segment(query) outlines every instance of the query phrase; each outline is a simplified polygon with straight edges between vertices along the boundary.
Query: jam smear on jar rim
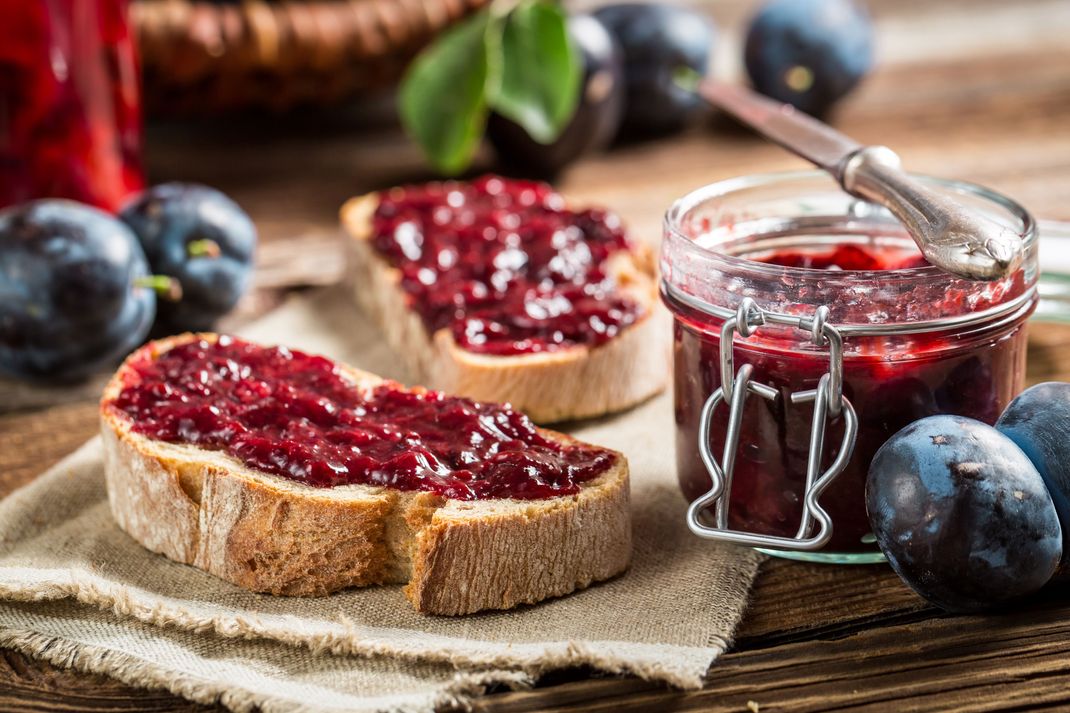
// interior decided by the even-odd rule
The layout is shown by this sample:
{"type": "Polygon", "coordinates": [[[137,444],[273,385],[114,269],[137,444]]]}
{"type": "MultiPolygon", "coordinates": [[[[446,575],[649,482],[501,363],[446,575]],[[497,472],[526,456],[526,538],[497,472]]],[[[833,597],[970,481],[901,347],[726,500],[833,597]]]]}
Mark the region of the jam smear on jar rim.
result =
{"type": "MultiPolygon", "coordinates": [[[[825,550],[833,552],[871,551],[874,546],[863,539],[870,531],[864,504],[864,490],[868,465],[881,445],[898,430],[925,416],[956,413],[992,424],[1022,387],[1026,346],[1025,326],[1021,322],[964,336],[953,332],[925,333],[898,338],[893,353],[888,337],[853,336],[844,361],[844,392],[859,414],[858,438],[848,465],[821,497],[821,504],[834,521],[833,536],[825,550]]],[[[735,341],[735,366],[754,365],[753,379],[778,390],[776,402],[751,397],[744,411],[728,512],[730,528],[793,537],[800,521],[813,406],[791,404],[790,393],[814,387],[829,367],[827,351],[800,351],[796,341],[759,331],[753,338],[735,341]]],[[[719,387],[720,322],[667,298],[674,313],[675,373],[674,377],[678,478],[683,492],[690,502],[709,491],[710,479],[698,451],[700,413],[707,396],[719,387]]],[[[926,266],[916,250],[845,244],[836,247],[758,254],[750,259],[770,264],[815,269],[901,269],[926,266]]],[[[723,406],[715,412],[710,431],[711,451],[720,459],[724,449],[728,415],[723,406]]],[[[842,440],[843,422],[839,418],[828,423],[823,469],[832,463],[842,440]]],[[[1021,277],[973,307],[981,310],[1021,292],[1021,277]]],[[[943,298],[953,302],[963,298],[952,289],[943,298]]]]}
{"type": "Polygon", "coordinates": [[[332,360],[280,347],[265,347],[222,335],[214,342],[202,339],[180,344],[154,358],[148,353],[131,361],[121,391],[108,406],[130,418],[132,431],[153,439],[222,451],[250,467],[317,487],[357,484],[436,493],[447,498],[466,500],[506,498],[541,499],[578,493],[582,484],[608,471],[617,461],[614,452],[583,444],[558,442],[543,436],[527,417],[504,405],[488,404],[423,390],[408,391],[389,381],[370,389],[357,389],[332,360]]]}
{"type": "Polygon", "coordinates": [[[430,333],[449,328],[458,346],[474,354],[507,355],[554,351],[576,346],[595,347],[613,338],[643,315],[643,306],[618,289],[606,266],[611,256],[633,247],[614,213],[599,209],[572,210],[548,184],[489,176],[468,183],[449,181],[402,187],[383,192],[372,220],[372,243],[377,252],[401,272],[401,287],[430,333]]]}

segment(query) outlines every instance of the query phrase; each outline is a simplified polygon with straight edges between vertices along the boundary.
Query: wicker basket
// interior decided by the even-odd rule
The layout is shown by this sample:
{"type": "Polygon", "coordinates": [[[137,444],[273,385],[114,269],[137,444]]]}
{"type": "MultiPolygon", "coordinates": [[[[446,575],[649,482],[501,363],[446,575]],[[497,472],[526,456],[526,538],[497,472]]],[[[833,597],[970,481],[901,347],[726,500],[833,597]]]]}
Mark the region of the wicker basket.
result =
{"type": "Polygon", "coordinates": [[[490,0],[241,0],[237,2],[202,0],[134,0],[130,7],[142,54],[145,105],[150,114],[208,113],[247,108],[269,108],[279,110],[305,104],[331,105],[366,91],[383,88],[396,81],[410,59],[439,32],[490,0]]]}

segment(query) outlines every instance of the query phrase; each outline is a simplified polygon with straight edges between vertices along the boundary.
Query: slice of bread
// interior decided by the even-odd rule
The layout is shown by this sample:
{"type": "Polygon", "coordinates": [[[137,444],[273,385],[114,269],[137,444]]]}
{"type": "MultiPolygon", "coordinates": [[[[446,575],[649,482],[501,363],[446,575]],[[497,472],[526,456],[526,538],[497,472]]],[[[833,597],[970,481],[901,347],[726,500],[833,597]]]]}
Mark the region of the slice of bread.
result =
{"type": "MultiPolygon", "coordinates": [[[[184,335],[150,343],[131,356],[109,383],[100,402],[106,479],[111,509],[119,526],[149,550],[199,568],[246,589],[280,595],[321,596],[344,588],[387,583],[407,583],[404,592],[419,612],[456,616],[489,609],[505,609],[565,594],[621,573],[628,565],[632,548],[627,461],[619,454],[610,470],[583,484],[578,494],[538,500],[494,499],[467,501],[448,499],[434,493],[365,485],[318,487],[253,469],[223,452],[147,438],[133,430],[130,418],[113,403],[129,380],[132,360],[155,358],[179,344],[196,339],[216,340],[216,335],[184,335]]],[[[358,389],[366,390],[384,382],[377,376],[339,365],[340,372],[358,389]]],[[[563,443],[574,442],[563,434],[540,430],[544,436],[563,443]]]]}
{"type": "Polygon", "coordinates": [[[409,307],[408,297],[400,286],[401,274],[372,245],[372,219],[379,203],[378,194],[370,194],[349,200],[341,209],[341,220],[347,232],[348,274],[357,303],[383,330],[387,343],[406,363],[416,380],[432,388],[484,401],[508,402],[540,424],[602,415],[626,409],[661,391],[666,385],[669,369],[669,324],[658,302],[653,252],[644,246],[614,254],[606,269],[623,293],[635,299],[644,311],[638,320],[606,343],[595,347],[575,346],[551,352],[503,356],[474,353],[461,348],[446,327],[430,335],[421,317],[409,307]]]}

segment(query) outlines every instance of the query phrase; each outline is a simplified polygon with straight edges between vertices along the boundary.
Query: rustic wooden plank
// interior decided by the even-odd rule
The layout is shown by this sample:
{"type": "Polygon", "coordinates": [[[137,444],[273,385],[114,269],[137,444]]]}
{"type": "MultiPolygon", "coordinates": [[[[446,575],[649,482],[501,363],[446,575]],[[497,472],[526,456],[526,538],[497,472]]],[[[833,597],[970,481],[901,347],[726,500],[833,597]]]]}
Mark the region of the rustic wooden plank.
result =
{"type": "Polygon", "coordinates": [[[28,482],[93,436],[98,430],[97,410],[95,400],[88,403],[69,404],[34,412],[0,416],[0,497],[7,495],[11,490],[28,482]]]}
{"type": "Polygon", "coordinates": [[[30,659],[16,652],[0,649],[0,710],[13,713],[80,711],[99,713],[118,713],[124,711],[143,711],[147,713],[203,713],[226,710],[220,707],[208,707],[192,703],[167,692],[133,688],[108,677],[82,673],[56,668],[46,663],[30,659]]]}
{"type": "Polygon", "coordinates": [[[33,383],[0,377],[0,415],[23,411],[29,411],[68,404],[85,403],[98,398],[109,376],[102,373],[91,376],[82,382],[70,384],[55,384],[33,383]]]}
{"type": "Polygon", "coordinates": [[[773,559],[764,564],[745,617],[737,634],[737,648],[747,650],[819,635],[830,636],[837,632],[887,623],[910,621],[931,615],[933,610],[922,600],[905,586],[886,565],[867,565],[844,567],[802,563],[773,559]]]}
{"type": "Polygon", "coordinates": [[[254,275],[254,286],[261,290],[279,290],[302,286],[321,286],[333,284],[342,279],[345,263],[343,236],[340,228],[333,226],[328,230],[302,235],[298,248],[292,242],[279,240],[269,241],[260,246],[256,258],[256,267],[254,275]]]}
{"type": "Polygon", "coordinates": [[[727,654],[712,669],[705,689],[692,693],[669,692],[655,687],[638,688],[633,684],[615,691],[613,681],[567,683],[545,692],[537,703],[531,694],[507,693],[487,698],[476,708],[481,711],[541,710],[548,711],[575,711],[646,710],[656,706],[663,710],[746,711],[748,700],[758,703],[761,711],[887,710],[906,711],[1001,711],[1059,709],[1070,705],[1070,690],[1064,677],[1070,674],[1070,641],[1065,634],[1065,622],[1069,612],[1065,587],[1052,590],[1045,598],[1023,603],[1014,611],[997,615],[964,617],[934,616],[918,621],[815,636],[811,640],[727,654]]]}

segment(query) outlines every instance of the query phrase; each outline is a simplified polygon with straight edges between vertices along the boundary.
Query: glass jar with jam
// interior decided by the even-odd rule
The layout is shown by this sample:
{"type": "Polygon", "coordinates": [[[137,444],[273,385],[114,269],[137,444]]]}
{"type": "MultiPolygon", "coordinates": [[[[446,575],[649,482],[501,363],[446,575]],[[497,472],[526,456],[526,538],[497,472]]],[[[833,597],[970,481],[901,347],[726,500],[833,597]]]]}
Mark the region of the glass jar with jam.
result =
{"type": "Polygon", "coordinates": [[[864,502],[865,477],[874,452],[895,432],[919,418],[944,412],[993,423],[1024,383],[1026,348],[1025,322],[1036,307],[1037,256],[1035,223],[1027,211],[1010,199],[969,183],[919,177],[929,187],[1022,234],[1027,248],[1022,267],[1010,277],[989,283],[961,280],[927,264],[902,226],[885,210],[847,195],[824,173],[800,172],[738,178],[700,188],[676,202],[667,213],[661,258],[663,299],[674,316],[675,408],[678,478],[691,507],[693,531],[731,533],[715,537],[757,546],[778,555],[820,561],[863,562],[881,559],[870,534],[864,502]]]}
{"type": "Polygon", "coordinates": [[[142,136],[139,80],[133,36],[128,20],[126,0],[0,0],[0,207],[42,197],[71,198],[115,212],[126,197],[144,186],[141,158],[142,136]]]}

